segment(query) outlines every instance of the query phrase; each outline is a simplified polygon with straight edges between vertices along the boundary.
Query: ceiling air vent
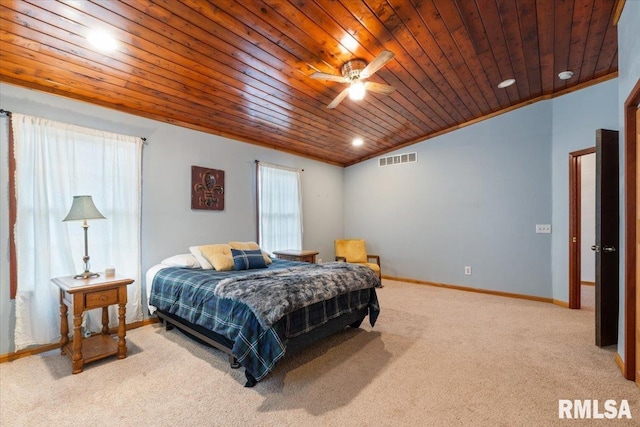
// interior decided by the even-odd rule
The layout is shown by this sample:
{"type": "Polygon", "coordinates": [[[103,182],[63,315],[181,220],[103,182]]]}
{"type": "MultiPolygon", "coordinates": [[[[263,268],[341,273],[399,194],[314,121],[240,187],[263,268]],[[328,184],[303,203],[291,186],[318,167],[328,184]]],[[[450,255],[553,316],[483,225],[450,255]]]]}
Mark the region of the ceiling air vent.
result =
{"type": "Polygon", "coordinates": [[[379,167],[409,163],[417,162],[417,152],[411,152],[413,153],[398,154],[390,156],[384,157],[379,157],[379,167]]]}

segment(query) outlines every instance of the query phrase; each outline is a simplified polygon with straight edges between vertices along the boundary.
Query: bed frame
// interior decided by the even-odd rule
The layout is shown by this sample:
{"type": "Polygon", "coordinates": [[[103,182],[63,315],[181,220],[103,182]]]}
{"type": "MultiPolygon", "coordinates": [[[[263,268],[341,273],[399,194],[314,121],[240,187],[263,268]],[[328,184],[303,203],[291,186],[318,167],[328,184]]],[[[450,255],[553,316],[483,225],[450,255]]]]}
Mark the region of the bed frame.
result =
{"type": "MultiPolygon", "coordinates": [[[[227,338],[221,335],[169,313],[163,311],[158,309],[156,313],[161,322],[165,324],[166,330],[170,330],[175,327],[182,331],[196,340],[222,351],[228,355],[231,368],[236,369],[242,367],[232,352],[233,342],[227,338]]],[[[322,339],[334,334],[348,326],[355,328],[359,327],[368,313],[368,307],[343,315],[330,320],[322,326],[317,327],[306,333],[289,339],[287,343],[286,355],[289,356],[301,350],[322,339]]],[[[245,387],[253,387],[257,382],[254,376],[245,368],[245,376],[247,380],[245,387]]]]}

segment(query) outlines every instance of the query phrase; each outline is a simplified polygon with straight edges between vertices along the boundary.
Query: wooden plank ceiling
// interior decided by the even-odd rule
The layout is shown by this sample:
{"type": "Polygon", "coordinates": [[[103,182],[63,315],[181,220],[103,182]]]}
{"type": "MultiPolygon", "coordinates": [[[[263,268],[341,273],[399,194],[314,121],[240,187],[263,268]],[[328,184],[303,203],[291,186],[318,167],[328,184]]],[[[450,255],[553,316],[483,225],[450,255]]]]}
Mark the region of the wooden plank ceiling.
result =
{"type": "Polygon", "coordinates": [[[307,156],[344,167],[509,109],[613,77],[617,72],[617,33],[612,21],[615,0],[297,0],[208,1],[198,0],[110,0],[106,1],[0,0],[0,80],[121,110],[134,114],[307,156]],[[344,62],[358,57],[370,62],[385,49],[396,56],[368,80],[394,86],[397,90],[388,96],[368,92],[363,101],[344,100],[336,109],[325,108],[347,85],[343,83],[309,78],[315,71],[338,74],[344,62]],[[107,54],[95,50],[86,40],[90,29],[105,29],[117,39],[117,50],[107,54]],[[498,83],[512,77],[517,83],[505,89],[497,88],[498,83]],[[575,75],[564,82],[556,74],[570,69],[575,75]],[[352,139],[361,137],[365,144],[355,148],[352,139]]]}

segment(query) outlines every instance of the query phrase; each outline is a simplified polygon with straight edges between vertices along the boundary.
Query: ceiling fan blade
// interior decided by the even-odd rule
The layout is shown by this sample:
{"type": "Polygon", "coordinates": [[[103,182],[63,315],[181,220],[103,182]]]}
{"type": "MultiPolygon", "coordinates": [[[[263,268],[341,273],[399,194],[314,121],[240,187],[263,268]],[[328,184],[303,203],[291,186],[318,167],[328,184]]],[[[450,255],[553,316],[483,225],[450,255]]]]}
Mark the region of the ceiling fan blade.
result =
{"type": "Polygon", "coordinates": [[[370,63],[361,71],[360,76],[361,78],[365,78],[369,77],[391,60],[395,55],[391,52],[387,50],[383,51],[370,63]]]}
{"type": "Polygon", "coordinates": [[[364,85],[366,89],[371,91],[374,92],[386,95],[388,95],[392,93],[396,90],[395,87],[388,85],[372,82],[367,81],[364,85]]]}
{"type": "Polygon", "coordinates": [[[315,79],[319,79],[331,81],[341,82],[344,83],[349,81],[342,76],[331,74],[320,72],[314,72],[310,77],[315,79]]]}
{"type": "Polygon", "coordinates": [[[332,109],[338,106],[343,99],[349,94],[349,88],[346,88],[335,98],[333,100],[327,107],[328,109],[332,109]]]}

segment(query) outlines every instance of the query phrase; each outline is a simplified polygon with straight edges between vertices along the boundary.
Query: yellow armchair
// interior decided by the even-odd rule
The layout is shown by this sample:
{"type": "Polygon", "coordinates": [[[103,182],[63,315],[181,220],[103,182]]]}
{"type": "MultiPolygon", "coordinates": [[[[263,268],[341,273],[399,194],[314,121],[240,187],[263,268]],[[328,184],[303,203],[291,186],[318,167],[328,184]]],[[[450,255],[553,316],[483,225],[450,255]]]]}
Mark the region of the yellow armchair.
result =
{"type": "Polygon", "coordinates": [[[365,240],[361,239],[342,239],[334,241],[335,256],[335,260],[365,265],[374,270],[381,279],[380,257],[377,255],[367,254],[365,240]],[[369,262],[373,260],[374,262],[369,262]]]}

